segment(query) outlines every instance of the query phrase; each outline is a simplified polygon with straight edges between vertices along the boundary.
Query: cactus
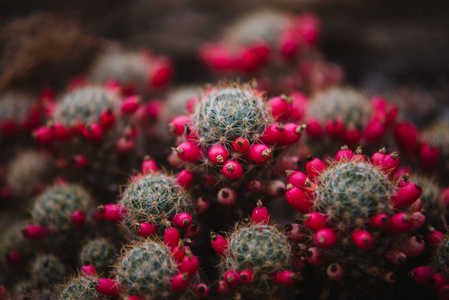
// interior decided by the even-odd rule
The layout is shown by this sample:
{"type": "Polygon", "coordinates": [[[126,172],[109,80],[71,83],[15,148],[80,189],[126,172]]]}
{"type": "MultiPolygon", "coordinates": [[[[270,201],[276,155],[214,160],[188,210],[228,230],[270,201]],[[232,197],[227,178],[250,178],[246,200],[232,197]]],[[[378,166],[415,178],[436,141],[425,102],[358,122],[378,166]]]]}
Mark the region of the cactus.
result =
{"type": "Polygon", "coordinates": [[[57,299],[62,300],[83,299],[104,300],[109,298],[102,295],[96,291],[96,287],[97,283],[95,279],[91,277],[83,276],[80,275],[70,279],[64,284],[60,286],[60,292],[57,299]]]}
{"type": "Polygon", "coordinates": [[[15,196],[28,196],[41,190],[44,184],[48,183],[51,178],[50,176],[53,169],[52,161],[51,157],[47,154],[40,152],[30,150],[19,153],[13,161],[9,164],[7,178],[6,178],[8,185],[13,189],[15,196]]]}
{"type": "Polygon", "coordinates": [[[446,234],[443,240],[435,246],[432,250],[432,262],[434,267],[437,272],[441,272],[445,277],[449,276],[449,238],[448,234],[446,234]]]}
{"type": "Polygon", "coordinates": [[[13,295],[13,299],[22,300],[26,300],[30,299],[37,300],[42,300],[53,299],[55,296],[55,292],[53,288],[48,285],[41,287],[37,286],[35,282],[29,281],[20,281],[14,286],[13,295]]]}
{"type": "Polygon", "coordinates": [[[101,273],[107,271],[111,268],[115,261],[116,257],[116,252],[113,246],[110,242],[103,238],[98,238],[87,241],[84,245],[81,251],[80,256],[81,265],[93,265],[97,271],[101,273]]]}
{"type": "Polygon", "coordinates": [[[393,274],[395,265],[400,265],[407,257],[401,250],[407,239],[406,234],[412,234],[425,223],[425,216],[411,207],[419,198],[422,192],[422,185],[409,182],[406,178],[398,182],[393,179],[400,161],[395,152],[387,156],[383,150],[373,155],[370,162],[358,151],[355,155],[345,147],[337,155],[335,161],[330,161],[327,166],[318,159],[311,159],[306,165],[307,175],[300,172],[291,172],[288,180],[286,196],[289,203],[299,212],[304,224],[308,229],[304,243],[302,254],[312,265],[327,267],[326,275],[332,281],[339,281],[339,285],[334,287],[346,296],[354,291],[362,295],[369,291],[374,293],[369,284],[382,284],[382,280],[391,283],[395,281],[393,274]]]}
{"type": "Polygon", "coordinates": [[[449,129],[448,131],[449,123],[447,120],[442,120],[433,125],[426,129],[421,132],[421,136],[422,144],[420,150],[420,157],[423,169],[434,171],[439,169],[443,174],[447,174],[449,167],[449,129]]]}
{"type": "Polygon", "coordinates": [[[168,248],[162,243],[151,240],[142,240],[136,244],[125,249],[123,256],[117,264],[115,271],[118,281],[124,290],[124,294],[130,296],[132,295],[145,297],[171,299],[174,295],[171,289],[170,281],[178,272],[177,264],[168,248]]]}
{"type": "Polygon", "coordinates": [[[32,242],[24,238],[22,231],[24,227],[25,223],[23,222],[18,222],[11,225],[4,231],[0,237],[0,257],[2,263],[6,262],[8,264],[13,266],[24,262],[24,260],[30,257],[34,254],[34,246],[32,242]]]}
{"type": "Polygon", "coordinates": [[[61,280],[64,274],[64,266],[60,259],[53,255],[38,255],[34,261],[31,265],[31,269],[32,281],[36,284],[40,286],[49,286],[53,283],[61,280]]]}
{"type": "Polygon", "coordinates": [[[175,215],[185,212],[191,214],[193,213],[193,206],[190,198],[180,186],[178,186],[174,177],[162,173],[154,172],[153,171],[135,181],[131,181],[123,193],[120,205],[126,209],[125,217],[122,223],[128,233],[128,237],[137,236],[138,232],[137,230],[141,228],[141,223],[149,223],[156,227],[160,234],[163,232],[163,228],[170,222],[175,215]]]}
{"type": "Polygon", "coordinates": [[[10,137],[14,137],[18,134],[19,130],[23,129],[23,126],[26,126],[26,122],[33,107],[33,97],[27,94],[19,92],[9,91],[11,92],[3,92],[0,96],[0,131],[2,134],[2,136],[10,137]]]}

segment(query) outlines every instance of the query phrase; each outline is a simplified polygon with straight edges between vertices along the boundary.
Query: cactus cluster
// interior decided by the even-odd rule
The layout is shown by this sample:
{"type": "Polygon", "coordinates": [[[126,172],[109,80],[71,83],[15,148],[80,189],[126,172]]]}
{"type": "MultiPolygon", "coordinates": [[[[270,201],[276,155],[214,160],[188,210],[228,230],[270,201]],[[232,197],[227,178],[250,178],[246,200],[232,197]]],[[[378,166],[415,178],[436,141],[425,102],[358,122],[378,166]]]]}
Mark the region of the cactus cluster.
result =
{"type": "Polygon", "coordinates": [[[31,272],[32,280],[35,284],[40,285],[47,285],[54,282],[61,281],[65,273],[64,266],[60,259],[53,255],[38,255],[34,261],[31,265],[31,272]]]}
{"type": "Polygon", "coordinates": [[[115,261],[116,257],[116,252],[114,246],[107,240],[103,238],[95,238],[97,239],[88,240],[83,246],[80,253],[80,259],[81,265],[92,265],[100,274],[105,272],[111,269],[115,261]]]}

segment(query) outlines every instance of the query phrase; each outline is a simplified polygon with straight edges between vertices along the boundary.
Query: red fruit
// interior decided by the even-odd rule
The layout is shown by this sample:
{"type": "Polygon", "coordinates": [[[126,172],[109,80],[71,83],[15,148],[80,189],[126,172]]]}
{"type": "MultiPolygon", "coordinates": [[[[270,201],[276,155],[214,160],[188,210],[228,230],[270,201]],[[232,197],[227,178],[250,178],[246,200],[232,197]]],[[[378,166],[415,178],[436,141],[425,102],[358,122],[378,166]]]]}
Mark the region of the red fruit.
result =
{"type": "Polygon", "coordinates": [[[248,72],[253,72],[260,68],[261,66],[264,62],[265,58],[259,55],[258,51],[257,49],[249,48],[246,48],[242,49],[238,56],[236,60],[237,66],[240,70],[248,72]]]}
{"type": "Polygon", "coordinates": [[[297,122],[301,120],[304,116],[306,109],[308,99],[306,95],[301,92],[295,91],[294,91],[289,94],[290,99],[292,99],[292,104],[291,102],[292,109],[291,116],[290,114],[290,119],[297,122]]]}
{"type": "Polygon", "coordinates": [[[449,299],[449,284],[444,284],[444,285],[440,287],[439,291],[439,295],[441,298],[441,299],[445,300],[449,299]]]}
{"type": "Polygon", "coordinates": [[[220,190],[217,195],[217,199],[219,203],[225,206],[231,206],[235,204],[237,200],[237,193],[233,189],[225,187],[220,190]]]}
{"type": "Polygon", "coordinates": [[[388,227],[389,231],[396,234],[404,234],[410,232],[412,227],[413,227],[413,222],[412,217],[403,212],[401,212],[394,215],[390,218],[390,221],[388,227]]]}
{"type": "Polygon", "coordinates": [[[345,272],[343,268],[340,264],[336,263],[332,263],[334,264],[329,265],[326,272],[329,279],[333,281],[341,281],[345,276],[345,272]]]}
{"type": "MultiPolygon", "coordinates": [[[[8,265],[12,266],[16,266],[22,263],[23,259],[22,255],[18,252],[13,250],[14,251],[10,251],[6,256],[5,260],[8,265]]],[[[0,298],[1,300],[1,296],[0,298]]]]}
{"type": "Polygon", "coordinates": [[[298,211],[302,213],[308,213],[311,208],[313,204],[313,203],[307,195],[300,189],[296,187],[290,186],[292,185],[287,185],[287,190],[285,195],[287,200],[292,207],[298,211]]]}
{"type": "Polygon", "coordinates": [[[184,212],[182,212],[177,214],[173,217],[173,221],[174,225],[180,228],[185,228],[189,226],[192,222],[192,218],[189,213],[184,212]]]}
{"type": "Polygon", "coordinates": [[[272,152],[270,148],[264,144],[255,144],[250,147],[250,148],[248,152],[248,159],[251,161],[255,163],[264,163],[268,161],[271,157],[272,152]]]}
{"type": "Polygon", "coordinates": [[[152,172],[157,172],[158,170],[157,164],[156,164],[155,160],[151,159],[149,156],[145,156],[144,160],[141,166],[142,173],[146,175],[152,172]]]}
{"type": "Polygon", "coordinates": [[[354,155],[352,151],[348,149],[348,147],[347,146],[343,146],[339,152],[337,152],[335,159],[335,161],[339,162],[340,161],[348,161],[352,159],[354,155]]]}
{"type": "Polygon", "coordinates": [[[134,140],[129,136],[125,134],[121,137],[120,138],[117,143],[116,146],[117,153],[121,154],[125,154],[130,152],[134,149],[135,145],[134,140]]]}
{"type": "Polygon", "coordinates": [[[220,294],[228,294],[230,292],[227,282],[223,280],[219,280],[218,283],[217,292],[220,294]]]}
{"type": "Polygon", "coordinates": [[[169,248],[173,248],[177,246],[179,242],[179,233],[177,229],[173,227],[169,228],[166,228],[164,231],[164,242],[169,248]]]}
{"type": "Polygon", "coordinates": [[[418,238],[415,236],[411,236],[402,246],[401,244],[401,249],[407,257],[415,257],[421,254],[425,249],[425,242],[421,239],[423,238],[418,238]]]}
{"type": "Polygon", "coordinates": [[[188,114],[193,114],[196,104],[200,102],[200,99],[197,97],[193,97],[189,99],[188,99],[186,103],[185,108],[188,114]]]}
{"type": "Polygon", "coordinates": [[[0,126],[0,128],[2,132],[5,136],[12,137],[16,136],[19,131],[19,125],[15,120],[9,119],[11,120],[2,120],[0,126]]]}
{"type": "Polygon", "coordinates": [[[387,126],[382,122],[378,119],[373,119],[373,120],[369,122],[364,130],[363,135],[363,136],[366,141],[375,141],[381,138],[385,133],[387,129],[387,126]]]}
{"type": "Polygon", "coordinates": [[[435,147],[430,147],[426,142],[422,143],[419,149],[420,160],[422,168],[426,170],[427,171],[432,171],[437,170],[439,166],[440,156],[439,149],[435,147]]]}
{"type": "Polygon", "coordinates": [[[296,274],[290,271],[284,270],[276,272],[272,277],[272,280],[278,284],[284,286],[288,286],[294,284],[296,281],[298,279],[296,274]]]}
{"type": "Polygon", "coordinates": [[[431,282],[433,287],[438,289],[444,285],[445,283],[446,285],[447,280],[445,275],[441,273],[436,273],[438,274],[435,274],[431,277],[430,282],[431,282]]]}
{"type": "Polygon", "coordinates": [[[261,141],[266,144],[275,144],[279,142],[281,140],[284,129],[284,125],[281,123],[274,123],[267,127],[264,132],[261,138],[261,141]]]}
{"type": "Polygon", "coordinates": [[[107,110],[103,111],[100,116],[100,126],[104,129],[108,129],[112,127],[114,125],[115,121],[115,115],[111,108],[107,110]]]}
{"type": "Polygon", "coordinates": [[[241,153],[245,153],[249,150],[250,146],[248,140],[242,137],[235,139],[232,144],[234,151],[241,153]]]}
{"type": "Polygon", "coordinates": [[[361,137],[361,135],[360,131],[356,128],[351,128],[353,129],[346,128],[344,131],[343,137],[343,141],[351,146],[357,144],[361,137]]]}
{"type": "Polygon", "coordinates": [[[230,270],[225,273],[224,278],[226,282],[229,286],[237,286],[239,282],[239,275],[236,271],[230,270]]]}
{"type": "Polygon", "coordinates": [[[430,280],[434,272],[432,268],[427,266],[418,266],[420,267],[416,267],[409,272],[409,276],[412,280],[415,283],[421,286],[427,286],[430,282],[430,280]]]}
{"type": "Polygon", "coordinates": [[[356,149],[355,154],[352,159],[352,161],[357,162],[365,163],[366,162],[366,158],[365,157],[362,153],[362,150],[360,146],[356,149]]]}
{"type": "Polygon", "coordinates": [[[186,116],[179,116],[172,119],[172,120],[168,125],[168,127],[169,131],[177,136],[181,136],[184,133],[186,125],[190,125],[192,124],[192,120],[190,117],[186,116]]]}
{"type": "Polygon", "coordinates": [[[172,63],[170,59],[164,57],[163,59],[158,60],[153,68],[152,73],[149,80],[149,85],[154,88],[159,88],[163,87],[170,81],[173,76],[174,72],[174,69],[172,63]]]}
{"type": "Polygon", "coordinates": [[[275,97],[269,100],[267,104],[270,111],[275,120],[287,120],[289,117],[291,113],[291,107],[289,103],[287,101],[287,97],[283,95],[284,96],[275,97]]]}
{"type": "Polygon", "coordinates": [[[22,232],[23,236],[27,239],[39,239],[50,234],[51,232],[51,230],[47,227],[36,225],[29,225],[25,227],[25,228],[22,232]]]}
{"type": "Polygon", "coordinates": [[[287,183],[299,188],[304,191],[307,188],[306,183],[305,183],[308,178],[306,174],[302,172],[297,171],[293,171],[287,170],[286,173],[288,177],[287,182],[287,183]]]}
{"type": "Polygon", "coordinates": [[[96,270],[94,266],[92,265],[83,265],[81,269],[81,274],[82,272],[83,276],[96,276],[96,270]]]}
{"type": "Polygon", "coordinates": [[[280,38],[278,43],[278,47],[280,50],[281,55],[286,59],[289,59],[295,56],[299,49],[299,42],[297,38],[293,33],[289,32],[284,32],[286,33],[282,34],[280,38]]]}
{"type": "Polygon", "coordinates": [[[257,180],[253,180],[248,183],[247,187],[250,191],[254,193],[258,192],[262,189],[262,185],[260,181],[257,180]]]}
{"type": "Polygon", "coordinates": [[[114,280],[107,278],[102,278],[98,280],[98,283],[95,289],[99,293],[106,296],[113,297],[119,297],[120,295],[120,290],[118,282],[114,280]]]}
{"type": "Polygon", "coordinates": [[[385,214],[378,214],[371,218],[369,225],[373,228],[383,229],[388,227],[389,223],[389,217],[385,214]]]}
{"type": "Polygon", "coordinates": [[[229,245],[227,240],[223,237],[213,232],[212,232],[210,238],[211,236],[211,244],[213,249],[219,254],[223,256],[226,254],[227,250],[229,245]]]}
{"type": "Polygon", "coordinates": [[[306,259],[309,263],[310,264],[314,266],[317,266],[325,264],[327,262],[327,258],[325,255],[319,248],[315,247],[311,247],[307,250],[306,255],[306,259]]]}
{"type": "Polygon", "coordinates": [[[199,197],[196,205],[197,209],[196,211],[198,214],[205,213],[208,209],[210,205],[210,201],[207,199],[205,200],[204,201],[202,197],[199,197]]]}
{"type": "Polygon", "coordinates": [[[394,178],[395,175],[399,167],[399,160],[398,155],[395,151],[392,154],[386,155],[381,163],[381,168],[384,173],[389,175],[390,178],[394,178]]]}
{"type": "Polygon", "coordinates": [[[196,297],[201,298],[207,297],[209,294],[209,289],[207,285],[203,283],[201,283],[196,285],[195,285],[194,289],[194,293],[196,297]]]}
{"type": "Polygon", "coordinates": [[[47,144],[51,142],[53,138],[52,135],[52,131],[49,127],[45,126],[40,126],[33,132],[33,136],[37,143],[41,145],[47,144]]]}
{"type": "Polygon", "coordinates": [[[382,148],[371,157],[371,160],[372,164],[381,168],[382,168],[383,161],[384,161],[386,156],[385,153],[386,152],[385,148],[382,148]]]}
{"type": "Polygon", "coordinates": [[[100,142],[103,138],[104,134],[103,130],[101,126],[97,124],[90,124],[92,125],[88,125],[83,131],[83,136],[89,141],[96,142],[100,142]]]}
{"type": "Polygon", "coordinates": [[[152,224],[147,222],[143,222],[136,226],[136,231],[138,235],[144,237],[148,237],[154,235],[157,231],[157,227],[152,224]]]}
{"type": "Polygon", "coordinates": [[[180,273],[176,275],[171,279],[170,283],[172,291],[176,293],[179,292],[183,291],[188,287],[189,281],[190,278],[188,273],[180,273]]]}
{"type": "Polygon", "coordinates": [[[200,229],[198,225],[193,223],[187,227],[185,234],[186,237],[194,237],[199,234],[200,229]]]}
{"type": "Polygon", "coordinates": [[[428,241],[429,245],[435,246],[441,244],[445,237],[444,238],[444,234],[437,230],[435,230],[429,234],[428,237],[428,241]]]}
{"type": "Polygon", "coordinates": [[[351,236],[353,241],[357,248],[364,251],[370,250],[373,246],[374,244],[374,240],[372,236],[369,232],[359,229],[357,229],[352,232],[351,236]]]}
{"type": "Polygon", "coordinates": [[[74,226],[78,227],[83,225],[86,219],[86,213],[82,211],[78,210],[77,210],[73,213],[72,218],[72,222],[74,226]]]}
{"type": "Polygon", "coordinates": [[[404,185],[397,190],[396,189],[396,194],[391,197],[390,201],[392,204],[394,208],[401,209],[406,207],[410,205],[414,202],[421,196],[422,192],[422,185],[413,183],[406,181],[408,182],[404,182],[404,185]]]}
{"type": "Polygon", "coordinates": [[[180,157],[183,161],[190,162],[196,162],[200,160],[201,158],[201,152],[199,147],[197,147],[196,143],[192,142],[185,142],[180,144],[177,148],[171,148],[177,152],[179,159],[180,157]]]}
{"type": "Polygon", "coordinates": [[[244,270],[239,273],[238,278],[240,282],[240,283],[244,284],[248,284],[252,283],[254,279],[254,275],[252,271],[250,270],[244,270]]]}
{"type": "Polygon", "coordinates": [[[71,134],[74,135],[82,135],[85,128],[84,124],[78,121],[75,121],[75,123],[71,125],[70,130],[71,134]]]}
{"type": "Polygon", "coordinates": [[[124,219],[127,212],[126,208],[120,205],[114,204],[105,204],[107,205],[102,205],[97,208],[97,211],[101,214],[103,218],[109,221],[115,222],[119,222],[123,220],[124,219]]]}
{"type": "Polygon", "coordinates": [[[397,275],[390,271],[388,271],[381,275],[381,278],[387,283],[391,284],[396,282],[397,280],[397,275]]]}
{"type": "Polygon", "coordinates": [[[147,300],[144,298],[139,296],[133,295],[128,296],[126,299],[129,300],[147,300]]]}
{"type": "Polygon", "coordinates": [[[407,256],[402,251],[396,250],[390,250],[385,253],[384,256],[387,261],[395,265],[400,265],[406,262],[407,256]]]}
{"type": "Polygon", "coordinates": [[[315,231],[319,230],[324,228],[327,222],[328,217],[320,213],[316,212],[312,212],[305,215],[304,220],[304,225],[308,228],[315,231]]]}
{"type": "Polygon", "coordinates": [[[235,65],[234,59],[229,52],[223,46],[216,44],[205,44],[200,48],[199,53],[200,59],[206,63],[210,67],[218,71],[222,71],[232,69],[235,65]]]}
{"type": "Polygon", "coordinates": [[[401,122],[403,123],[396,124],[394,128],[394,136],[397,143],[399,147],[408,153],[414,153],[417,147],[418,131],[414,125],[406,122],[401,122]]]}
{"type": "Polygon", "coordinates": [[[140,97],[136,95],[126,97],[122,102],[120,108],[123,115],[129,115],[135,112],[138,108],[140,104],[140,97]]]}
{"type": "Polygon", "coordinates": [[[161,115],[164,108],[164,105],[161,100],[157,99],[151,99],[146,105],[144,109],[145,109],[145,116],[146,116],[151,119],[155,120],[159,119],[160,114],[161,115]]]}
{"type": "Polygon", "coordinates": [[[243,173],[243,169],[241,165],[237,162],[232,160],[228,160],[223,166],[222,169],[223,175],[227,178],[233,180],[235,180],[241,177],[243,173]]]}
{"type": "Polygon", "coordinates": [[[251,219],[253,223],[260,224],[268,224],[269,220],[269,216],[270,218],[268,211],[266,207],[263,207],[263,204],[261,200],[258,200],[257,205],[257,207],[253,209],[252,215],[251,219]]]}
{"type": "Polygon", "coordinates": [[[413,231],[414,231],[418,229],[425,224],[425,219],[426,221],[425,215],[420,212],[414,212],[411,217],[412,218],[412,222],[413,224],[410,230],[413,231]]]}
{"type": "Polygon", "coordinates": [[[325,249],[330,248],[336,245],[338,241],[338,237],[337,233],[333,230],[328,228],[324,228],[319,230],[315,233],[314,239],[315,243],[318,247],[323,248],[325,249]]]}
{"type": "Polygon", "coordinates": [[[205,174],[204,176],[203,174],[202,180],[204,185],[207,186],[214,186],[216,183],[216,178],[213,176],[209,174],[205,174]]]}
{"type": "Polygon", "coordinates": [[[282,145],[289,145],[293,144],[297,142],[301,139],[302,133],[305,130],[306,126],[304,125],[297,126],[299,125],[293,123],[289,123],[284,125],[284,129],[282,132],[282,136],[280,141],[278,142],[282,145]]]}
{"type": "Polygon", "coordinates": [[[325,163],[320,160],[321,159],[315,158],[311,158],[306,164],[305,168],[307,173],[310,180],[313,181],[322,174],[326,167],[325,163]]]}
{"type": "Polygon", "coordinates": [[[74,168],[78,169],[82,169],[86,167],[89,163],[89,161],[85,156],[81,154],[78,154],[73,156],[74,164],[74,168]]]}
{"type": "Polygon", "coordinates": [[[172,249],[172,255],[175,260],[178,264],[181,263],[184,258],[186,251],[186,247],[185,249],[184,244],[181,239],[180,241],[179,239],[178,245],[172,249]]]}
{"type": "Polygon", "coordinates": [[[183,259],[178,268],[181,273],[186,273],[188,274],[190,278],[194,276],[198,270],[199,268],[199,262],[198,258],[194,255],[192,255],[188,250],[187,252],[183,259]]]}
{"type": "Polygon", "coordinates": [[[176,183],[182,187],[184,188],[188,188],[191,184],[194,178],[194,174],[185,169],[184,169],[177,175],[176,179],[176,183]]]}
{"type": "Polygon", "coordinates": [[[224,146],[218,145],[214,145],[209,149],[208,154],[209,159],[215,164],[220,165],[227,161],[228,157],[228,152],[224,146]]]}
{"type": "Polygon", "coordinates": [[[344,125],[342,121],[340,120],[333,120],[335,121],[330,121],[326,122],[326,132],[331,136],[336,138],[340,138],[343,136],[344,132],[344,125]]]}
{"type": "Polygon", "coordinates": [[[284,182],[280,180],[271,180],[266,188],[266,190],[267,194],[273,197],[279,197],[285,194],[285,192],[286,186],[284,182]]]}
{"type": "Polygon", "coordinates": [[[323,130],[321,124],[317,121],[312,119],[311,121],[310,119],[306,127],[306,133],[312,137],[317,138],[322,136],[323,134],[323,130]]]}
{"type": "Polygon", "coordinates": [[[297,28],[299,34],[307,45],[312,46],[316,44],[318,40],[320,31],[320,22],[318,18],[314,15],[309,13],[304,13],[297,17],[297,28]]]}
{"type": "Polygon", "coordinates": [[[285,225],[285,228],[286,234],[290,240],[296,243],[300,243],[300,242],[304,241],[305,237],[304,228],[298,224],[296,223],[291,223],[293,224],[289,224],[285,225]]]}

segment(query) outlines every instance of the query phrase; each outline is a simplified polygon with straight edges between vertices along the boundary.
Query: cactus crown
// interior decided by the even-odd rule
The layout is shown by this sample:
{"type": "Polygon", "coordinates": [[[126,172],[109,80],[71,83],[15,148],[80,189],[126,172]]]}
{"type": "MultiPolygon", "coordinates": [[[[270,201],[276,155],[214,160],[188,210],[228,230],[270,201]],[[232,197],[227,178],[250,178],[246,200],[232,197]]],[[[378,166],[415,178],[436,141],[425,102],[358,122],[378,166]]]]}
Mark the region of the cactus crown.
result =
{"type": "Polygon", "coordinates": [[[39,255],[31,265],[31,271],[33,282],[39,285],[45,285],[60,280],[64,274],[64,266],[59,258],[53,255],[39,255]]]}
{"type": "Polygon", "coordinates": [[[60,231],[68,229],[72,227],[72,216],[75,211],[86,212],[90,207],[92,203],[92,200],[90,196],[81,186],[74,184],[60,184],[48,188],[38,197],[36,199],[31,213],[34,221],[38,224],[49,228],[56,231],[60,231]]]}
{"type": "Polygon", "coordinates": [[[393,213],[389,200],[394,191],[394,187],[386,175],[376,167],[369,163],[350,161],[344,161],[331,164],[321,175],[318,179],[318,187],[316,191],[316,208],[320,211],[330,216],[334,222],[344,230],[352,230],[355,226],[361,227],[372,217],[380,213],[385,213],[389,215],[393,213]]]}
{"type": "Polygon", "coordinates": [[[103,238],[99,238],[90,240],[85,243],[81,251],[80,255],[81,265],[93,265],[98,272],[103,272],[113,265],[116,257],[115,250],[113,246],[110,242],[103,238]]]}
{"type": "Polygon", "coordinates": [[[193,213],[192,203],[190,198],[175,181],[175,178],[161,173],[155,173],[153,172],[141,178],[136,182],[131,182],[127,187],[122,197],[121,204],[129,210],[123,223],[127,229],[136,234],[136,226],[142,222],[149,222],[156,225],[160,225],[178,213],[183,212],[193,213]]]}
{"type": "Polygon", "coordinates": [[[86,86],[66,93],[56,107],[53,117],[53,121],[57,122],[69,127],[74,125],[78,122],[84,125],[87,125],[93,123],[98,123],[101,113],[106,110],[111,109],[115,111],[118,107],[120,99],[117,95],[100,86],[90,85],[92,86],[86,86]]]}
{"type": "Polygon", "coordinates": [[[99,300],[109,299],[108,298],[98,293],[95,288],[97,283],[91,278],[83,276],[79,276],[75,278],[72,278],[66,283],[60,287],[61,290],[58,299],[61,300],[86,299],[99,300]]]}
{"type": "Polygon", "coordinates": [[[351,88],[334,87],[318,93],[311,99],[308,113],[310,117],[315,118],[322,123],[329,121],[333,121],[340,120],[348,128],[354,127],[360,130],[364,129],[371,117],[371,105],[367,96],[361,92],[351,88]]]}
{"type": "Polygon", "coordinates": [[[222,89],[217,87],[205,95],[197,106],[193,117],[197,131],[200,135],[200,143],[202,143],[207,147],[217,144],[229,147],[232,142],[237,138],[242,137],[246,138],[251,144],[257,141],[260,135],[270,123],[272,119],[267,110],[263,99],[259,92],[246,87],[242,87],[236,86],[222,89]]]}
{"type": "Polygon", "coordinates": [[[123,287],[127,289],[126,293],[129,295],[144,295],[152,298],[167,297],[170,295],[170,280],[178,271],[176,267],[176,263],[172,257],[170,251],[163,243],[152,240],[146,240],[139,242],[131,248],[124,250],[126,251],[116,267],[115,270],[118,280],[123,287]]]}

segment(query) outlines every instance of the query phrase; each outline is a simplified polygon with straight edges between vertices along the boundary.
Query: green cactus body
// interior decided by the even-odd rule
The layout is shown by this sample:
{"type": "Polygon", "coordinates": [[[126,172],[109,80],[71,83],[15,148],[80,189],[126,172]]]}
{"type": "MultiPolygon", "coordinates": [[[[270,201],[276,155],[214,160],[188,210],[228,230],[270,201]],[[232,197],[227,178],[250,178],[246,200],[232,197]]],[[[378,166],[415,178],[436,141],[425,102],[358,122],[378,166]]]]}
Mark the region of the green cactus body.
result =
{"type": "Polygon", "coordinates": [[[90,240],[84,244],[80,254],[80,260],[82,265],[93,265],[99,274],[109,270],[112,266],[115,261],[116,257],[116,252],[113,245],[105,239],[101,238],[90,240]]]}
{"type": "Polygon", "coordinates": [[[151,173],[141,178],[136,182],[131,182],[123,193],[121,203],[128,211],[123,222],[124,227],[131,233],[131,236],[136,235],[136,226],[143,222],[148,222],[158,227],[159,231],[163,232],[166,222],[178,213],[182,212],[193,213],[193,206],[190,198],[182,188],[175,183],[175,178],[161,173],[151,173]]]}
{"type": "Polygon", "coordinates": [[[95,288],[97,284],[94,278],[87,277],[83,276],[79,276],[75,278],[72,278],[67,282],[64,285],[60,286],[60,291],[59,295],[57,299],[60,300],[86,299],[99,300],[104,300],[109,298],[102,295],[97,292],[95,288]]]}
{"type": "Polygon", "coordinates": [[[432,261],[435,268],[445,276],[449,276],[449,235],[447,234],[446,233],[444,240],[434,248],[432,255],[432,261]]]}
{"type": "Polygon", "coordinates": [[[33,100],[32,96],[18,92],[14,92],[6,92],[0,95],[0,122],[6,120],[14,120],[20,123],[23,121],[26,116],[31,105],[33,100]]]}
{"type": "Polygon", "coordinates": [[[430,147],[434,147],[438,148],[440,157],[440,162],[441,169],[447,172],[449,169],[449,123],[446,119],[445,121],[441,121],[428,128],[421,133],[421,139],[428,143],[430,147]]]}
{"type": "Polygon", "coordinates": [[[205,95],[197,106],[193,118],[195,125],[194,127],[200,135],[199,140],[200,144],[208,148],[216,144],[222,145],[230,149],[230,145],[236,138],[243,137],[247,139],[250,144],[256,143],[265,129],[272,121],[272,119],[267,110],[263,98],[257,91],[244,87],[234,86],[236,87],[220,88],[214,89],[205,95]]]}
{"type": "Polygon", "coordinates": [[[41,186],[49,181],[53,169],[52,160],[48,155],[35,151],[30,150],[22,152],[11,162],[8,168],[7,179],[8,186],[12,188],[15,194],[19,196],[26,196],[36,192],[36,188],[41,188],[41,186]]]}
{"type": "Polygon", "coordinates": [[[73,184],[60,184],[47,188],[41,195],[36,198],[31,214],[35,223],[50,228],[54,232],[61,232],[73,228],[72,219],[73,213],[77,211],[89,213],[93,205],[91,197],[81,186],[73,184]]]}
{"type": "Polygon", "coordinates": [[[29,281],[19,281],[14,287],[12,298],[16,300],[27,300],[31,299],[36,300],[43,300],[54,299],[55,295],[55,291],[54,291],[53,287],[47,286],[42,287],[38,287],[35,282],[29,281]]]}
{"type": "Polygon", "coordinates": [[[223,277],[227,271],[232,270],[239,272],[245,270],[249,270],[253,272],[254,280],[251,284],[238,286],[238,291],[244,293],[251,293],[251,295],[265,296],[274,295],[280,291],[280,286],[272,281],[270,277],[274,272],[285,270],[289,270],[291,262],[292,256],[291,246],[286,236],[273,225],[247,224],[237,224],[234,230],[227,238],[229,245],[226,255],[222,259],[221,269],[223,277]]]}
{"type": "Polygon", "coordinates": [[[178,273],[176,263],[172,257],[170,251],[163,243],[151,240],[145,241],[141,241],[127,249],[115,268],[115,272],[118,280],[122,287],[126,289],[125,294],[151,297],[152,299],[161,298],[166,299],[173,295],[170,286],[170,279],[178,273]]]}
{"type": "Polygon", "coordinates": [[[13,251],[19,253],[22,257],[26,257],[30,256],[34,254],[34,247],[32,242],[24,238],[22,232],[23,229],[26,224],[25,222],[19,222],[14,224],[9,227],[1,234],[0,239],[0,256],[2,263],[6,260],[8,255],[13,251]]]}
{"type": "Polygon", "coordinates": [[[50,285],[54,282],[61,280],[64,274],[64,266],[60,259],[53,255],[39,255],[31,265],[31,273],[33,282],[39,285],[45,286],[50,285]]]}
{"type": "Polygon", "coordinates": [[[126,87],[132,86],[136,91],[141,93],[147,89],[151,68],[151,61],[141,52],[108,52],[100,57],[93,67],[89,76],[93,82],[103,84],[110,80],[115,80],[117,81],[126,87]]]}

